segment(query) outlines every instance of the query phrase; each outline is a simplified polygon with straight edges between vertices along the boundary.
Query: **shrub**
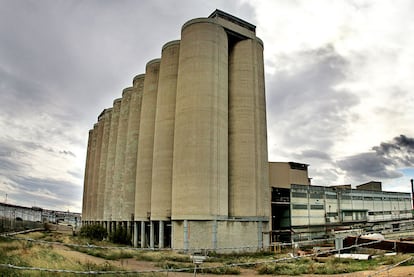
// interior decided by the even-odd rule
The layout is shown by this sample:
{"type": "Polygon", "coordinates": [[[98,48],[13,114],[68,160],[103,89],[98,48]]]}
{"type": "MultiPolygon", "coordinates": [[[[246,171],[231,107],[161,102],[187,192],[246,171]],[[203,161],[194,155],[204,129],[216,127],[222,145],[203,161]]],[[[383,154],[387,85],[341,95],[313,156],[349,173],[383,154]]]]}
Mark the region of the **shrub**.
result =
{"type": "Polygon", "coordinates": [[[131,241],[132,237],[131,236],[127,231],[127,229],[122,227],[118,227],[115,231],[110,234],[109,238],[111,242],[121,244],[131,245],[131,241]]]}
{"type": "Polygon", "coordinates": [[[104,239],[108,235],[106,230],[103,226],[99,225],[85,225],[84,227],[83,225],[80,231],[80,236],[86,237],[91,239],[100,240],[100,241],[104,239]]]}

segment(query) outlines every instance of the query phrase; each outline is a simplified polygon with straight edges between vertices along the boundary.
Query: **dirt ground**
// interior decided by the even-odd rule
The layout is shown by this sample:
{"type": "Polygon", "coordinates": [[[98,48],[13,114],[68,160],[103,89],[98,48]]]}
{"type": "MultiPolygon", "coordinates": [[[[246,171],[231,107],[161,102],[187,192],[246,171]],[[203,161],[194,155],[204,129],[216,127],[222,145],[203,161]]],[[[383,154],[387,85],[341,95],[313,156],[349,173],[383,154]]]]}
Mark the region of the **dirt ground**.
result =
{"type": "MultiPolygon", "coordinates": [[[[66,246],[58,245],[54,246],[56,252],[69,259],[83,263],[92,262],[90,263],[101,264],[107,263],[124,269],[133,271],[158,270],[154,262],[142,261],[138,261],[134,258],[118,260],[119,261],[111,261],[101,258],[92,256],[72,250],[66,246]]],[[[379,268],[375,271],[365,271],[345,274],[329,275],[316,275],[312,274],[306,275],[300,275],[304,277],[336,277],[340,276],[349,277],[371,276],[386,277],[397,277],[414,276],[414,266],[400,266],[378,274],[381,269],[385,269],[385,267],[379,268]]],[[[265,275],[260,275],[253,269],[241,269],[241,273],[239,276],[251,277],[252,276],[267,276],[265,275]]],[[[193,273],[178,273],[170,272],[164,274],[170,276],[193,276],[193,273]]],[[[203,274],[197,273],[198,276],[211,277],[216,277],[219,275],[209,274],[203,274]]]]}

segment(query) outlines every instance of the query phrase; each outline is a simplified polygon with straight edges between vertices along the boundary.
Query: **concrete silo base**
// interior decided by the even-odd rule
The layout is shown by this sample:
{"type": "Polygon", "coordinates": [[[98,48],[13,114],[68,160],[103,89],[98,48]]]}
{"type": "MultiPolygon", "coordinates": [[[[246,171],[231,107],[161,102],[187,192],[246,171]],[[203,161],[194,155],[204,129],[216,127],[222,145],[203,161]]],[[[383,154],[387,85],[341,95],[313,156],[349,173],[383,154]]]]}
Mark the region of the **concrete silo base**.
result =
{"type": "Polygon", "coordinates": [[[207,249],[222,253],[229,252],[253,252],[268,247],[269,243],[268,222],[267,218],[256,218],[252,218],[232,220],[199,221],[191,220],[172,220],[172,248],[176,250],[192,251],[193,250],[207,249]]]}

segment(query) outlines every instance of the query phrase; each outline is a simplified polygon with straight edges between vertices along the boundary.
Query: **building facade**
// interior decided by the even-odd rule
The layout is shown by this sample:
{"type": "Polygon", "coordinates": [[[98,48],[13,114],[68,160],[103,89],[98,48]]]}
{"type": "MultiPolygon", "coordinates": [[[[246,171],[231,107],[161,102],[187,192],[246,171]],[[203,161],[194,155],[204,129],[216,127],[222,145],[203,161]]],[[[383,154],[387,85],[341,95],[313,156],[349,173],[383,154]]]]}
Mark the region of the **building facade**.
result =
{"type": "Polygon", "coordinates": [[[371,182],[357,186],[352,190],[351,185],[327,187],[310,185],[307,168],[307,164],[291,163],[270,163],[270,183],[272,192],[271,241],[295,241],[329,237],[334,231],[352,229],[360,229],[367,232],[388,229],[400,229],[407,225],[413,226],[412,218],[411,193],[387,192],[382,190],[382,182],[371,182]]]}

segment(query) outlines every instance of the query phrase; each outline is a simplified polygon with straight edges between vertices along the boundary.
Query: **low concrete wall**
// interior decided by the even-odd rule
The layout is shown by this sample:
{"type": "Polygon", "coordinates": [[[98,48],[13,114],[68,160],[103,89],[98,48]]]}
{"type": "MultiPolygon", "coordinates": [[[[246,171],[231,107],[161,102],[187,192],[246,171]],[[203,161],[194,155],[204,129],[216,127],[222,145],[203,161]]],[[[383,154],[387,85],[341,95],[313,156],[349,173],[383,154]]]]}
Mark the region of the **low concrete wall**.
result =
{"type": "Polygon", "coordinates": [[[172,247],[177,250],[192,251],[202,249],[214,250],[218,252],[241,252],[246,251],[253,252],[269,246],[269,236],[266,230],[268,230],[268,222],[252,221],[220,220],[216,221],[172,221],[173,234],[172,239],[172,247]]]}

